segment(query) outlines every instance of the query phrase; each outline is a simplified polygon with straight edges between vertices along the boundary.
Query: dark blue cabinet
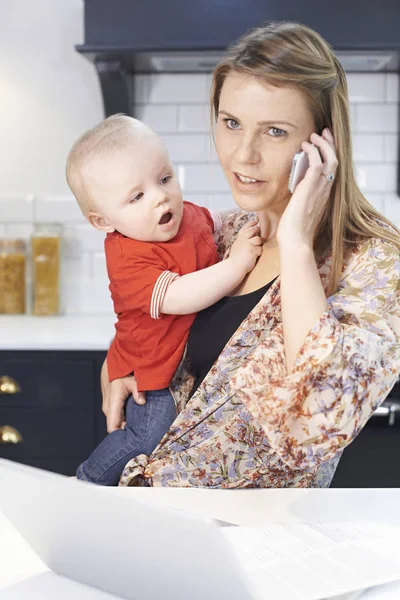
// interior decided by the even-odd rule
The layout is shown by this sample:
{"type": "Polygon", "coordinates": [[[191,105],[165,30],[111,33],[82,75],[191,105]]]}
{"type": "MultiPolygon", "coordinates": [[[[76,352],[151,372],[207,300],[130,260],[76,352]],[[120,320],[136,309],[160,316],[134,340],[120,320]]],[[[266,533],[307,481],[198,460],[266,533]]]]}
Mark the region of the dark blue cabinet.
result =
{"type": "Polygon", "coordinates": [[[17,444],[0,444],[0,456],[16,461],[72,476],[78,466],[106,434],[105,419],[101,409],[100,371],[106,352],[96,351],[0,351],[0,376],[8,376],[20,386],[20,392],[10,394],[0,394],[0,426],[9,425],[17,429],[22,436],[22,442],[17,444]]]}
{"type": "MultiPolygon", "coordinates": [[[[90,453],[106,434],[105,418],[101,410],[100,370],[107,351],[0,351],[0,376],[8,376],[18,383],[21,391],[13,394],[0,394],[0,426],[11,425],[21,433],[23,440],[20,444],[0,444],[0,457],[68,475],[74,475],[77,467],[90,453]]],[[[383,405],[396,408],[392,418],[373,416],[353,443],[345,450],[332,483],[332,487],[400,487],[400,469],[397,464],[400,453],[400,383],[397,383],[383,405]]]]}

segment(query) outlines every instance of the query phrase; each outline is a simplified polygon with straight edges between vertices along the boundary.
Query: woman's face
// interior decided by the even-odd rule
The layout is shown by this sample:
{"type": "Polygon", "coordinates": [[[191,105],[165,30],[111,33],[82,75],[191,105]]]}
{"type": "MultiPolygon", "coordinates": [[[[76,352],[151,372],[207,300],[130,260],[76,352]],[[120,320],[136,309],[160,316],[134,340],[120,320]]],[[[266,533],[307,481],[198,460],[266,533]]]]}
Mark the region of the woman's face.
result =
{"type": "Polygon", "coordinates": [[[221,91],[216,130],[216,149],[222,167],[230,185],[236,203],[243,209],[250,212],[261,212],[270,210],[282,214],[291,196],[288,190],[288,183],[293,157],[300,150],[302,141],[308,141],[311,134],[315,129],[314,121],[305,96],[299,89],[291,86],[273,87],[249,75],[233,72],[226,77],[221,91]]]}

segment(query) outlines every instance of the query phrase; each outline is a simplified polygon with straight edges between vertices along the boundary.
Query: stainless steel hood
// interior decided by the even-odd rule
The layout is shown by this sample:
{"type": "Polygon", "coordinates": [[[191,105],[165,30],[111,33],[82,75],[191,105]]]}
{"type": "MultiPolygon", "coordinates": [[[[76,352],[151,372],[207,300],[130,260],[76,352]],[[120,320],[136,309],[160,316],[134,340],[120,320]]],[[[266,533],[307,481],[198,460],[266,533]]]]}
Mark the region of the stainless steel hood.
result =
{"type": "MultiPolygon", "coordinates": [[[[132,68],[137,73],[161,72],[170,73],[184,73],[211,72],[223,56],[223,52],[211,52],[204,50],[195,52],[185,51],[153,52],[137,53],[132,68]]],[[[383,51],[373,50],[367,51],[355,50],[337,50],[336,54],[345,70],[349,72],[374,72],[385,71],[396,72],[398,68],[398,54],[394,51],[383,51]]]]}

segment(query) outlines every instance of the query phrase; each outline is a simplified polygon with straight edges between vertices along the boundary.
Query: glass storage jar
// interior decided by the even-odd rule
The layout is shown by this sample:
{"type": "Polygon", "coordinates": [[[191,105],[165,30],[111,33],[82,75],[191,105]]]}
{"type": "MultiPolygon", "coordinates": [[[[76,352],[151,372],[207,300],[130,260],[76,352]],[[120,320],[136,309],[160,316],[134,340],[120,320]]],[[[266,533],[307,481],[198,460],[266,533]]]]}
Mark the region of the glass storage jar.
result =
{"type": "Polygon", "coordinates": [[[32,313],[35,315],[54,315],[59,313],[60,261],[60,249],[62,228],[61,224],[55,223],[36,223],[34,227],[34,231],[32,235],[31,244],[32,278],[32,313]]]}
{"type": "Polygon", "coordinates": [[[21,239],[6,238],[0,240],[0,313],[5,314],[21,314],[25,313],[26,288],[26,242],[21,239]]]}

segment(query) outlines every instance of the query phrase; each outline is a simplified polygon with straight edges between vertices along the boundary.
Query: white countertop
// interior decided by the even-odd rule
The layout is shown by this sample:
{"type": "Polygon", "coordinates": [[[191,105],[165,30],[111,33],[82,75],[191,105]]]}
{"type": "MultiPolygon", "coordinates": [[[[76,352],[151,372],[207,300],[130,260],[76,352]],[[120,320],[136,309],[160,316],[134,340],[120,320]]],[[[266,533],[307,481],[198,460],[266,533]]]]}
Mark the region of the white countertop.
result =
{"type": "Polygon", "coordinates": [[[64,315],[54,316],[6,315],[0,315],[0,350],[107,350],[115,332],[114,325],[117,317],[113,314],[104,314],[102,315],[64,315]]]}
{"type": "MultiPolygon", "coordinates": [[[[243,525],[251,525],[268,522],[291,522],[307,520],[345,520],[372,519],[383,520],[398,525],[400,520],[397,509],[400,501],[400,489],[284,489],[214,490],[190,488],[107,488],[110,492],[144,500],[151,504],[167,505],[243,525]]],[[[0,590],[5,586],[18,582],[32,575],[47,571],[46,565],[41,561],[14,527],[0,511],[0,590]]],[[[398,599],[400,593],[399,582],[371,590],[363,599],[386,600],[398,599]]],[[[339,598],[342,600],[349,599],[346,595],[339,598]]]]}

